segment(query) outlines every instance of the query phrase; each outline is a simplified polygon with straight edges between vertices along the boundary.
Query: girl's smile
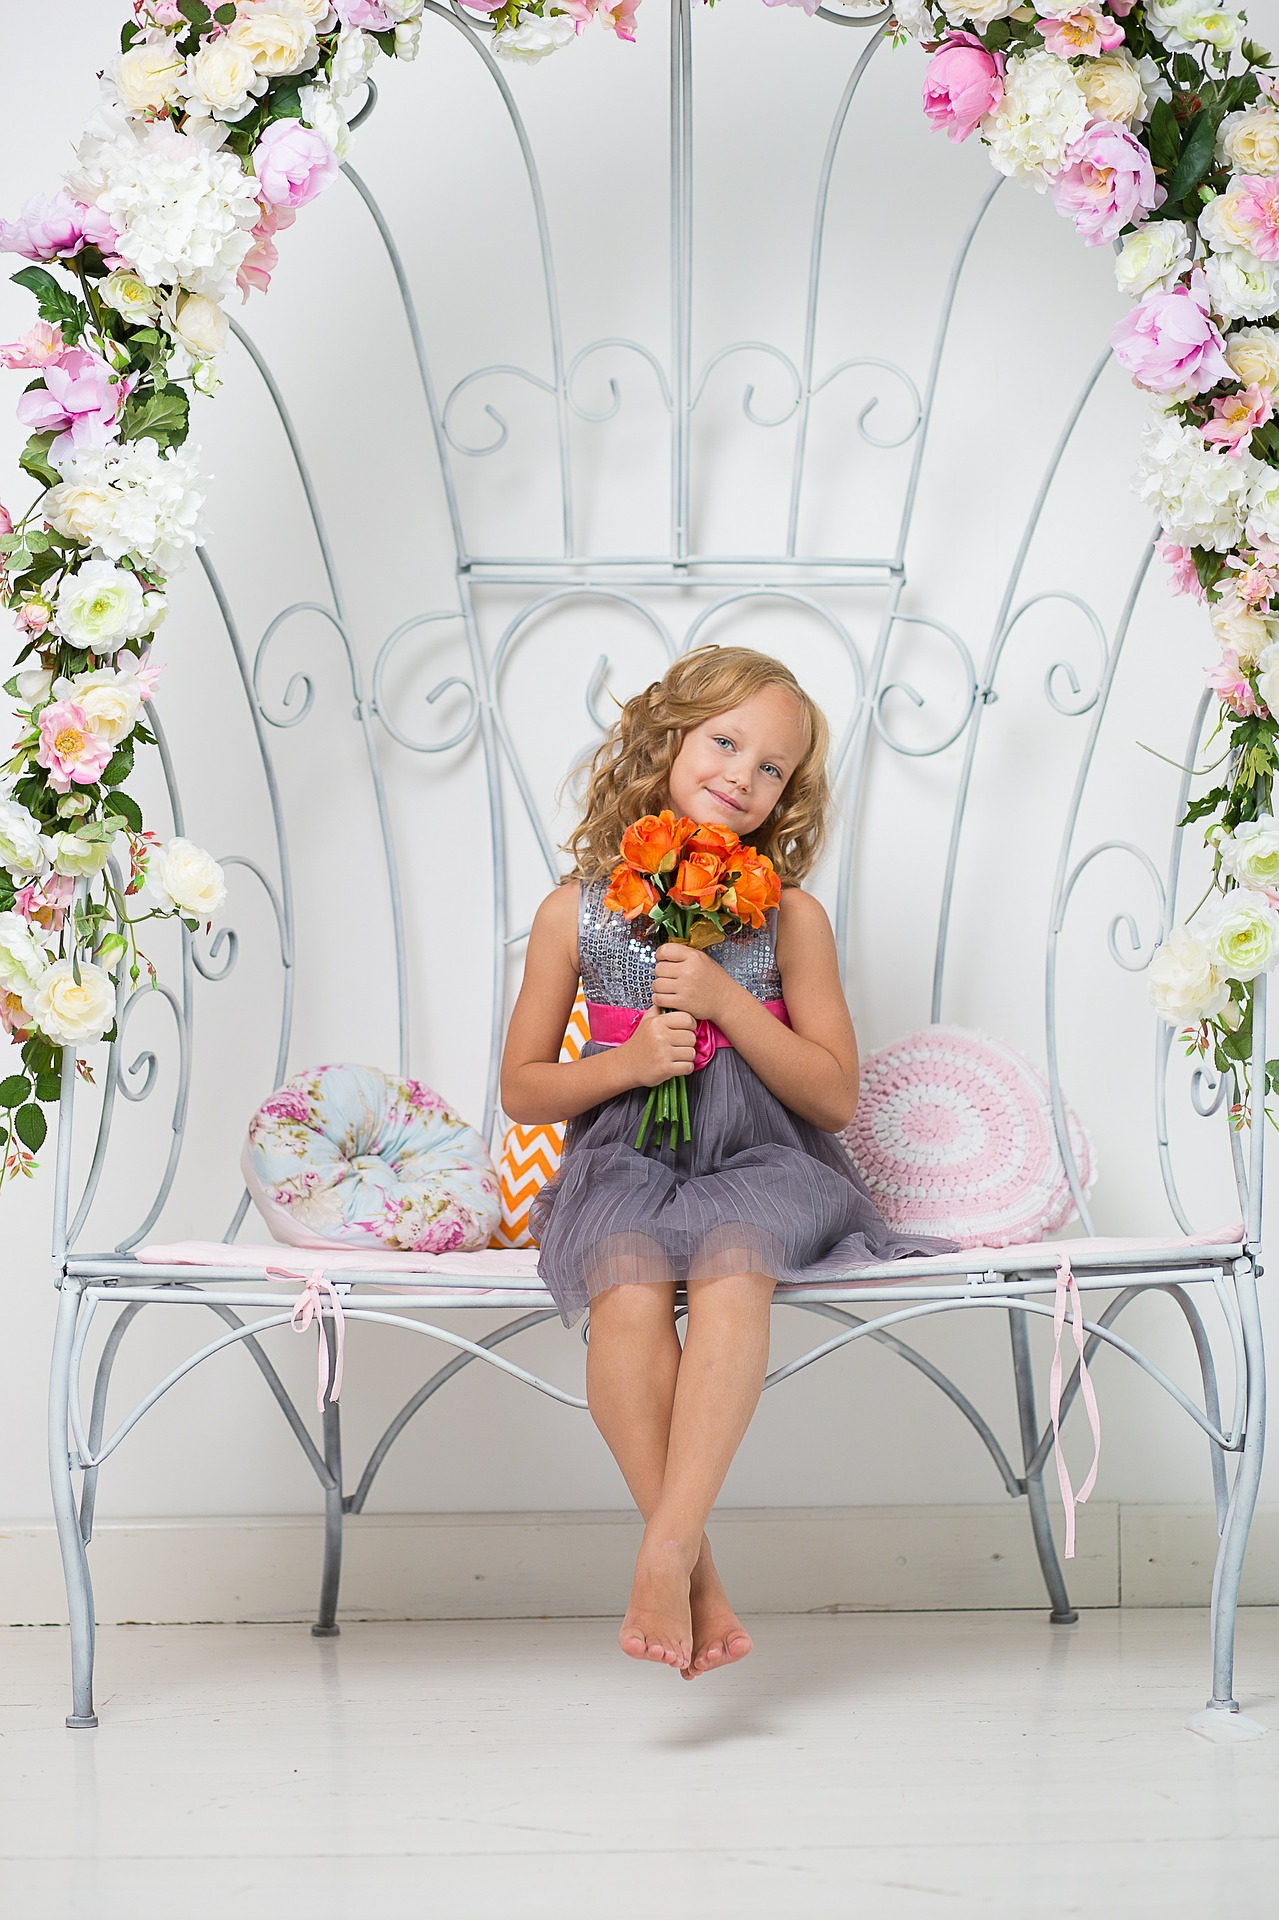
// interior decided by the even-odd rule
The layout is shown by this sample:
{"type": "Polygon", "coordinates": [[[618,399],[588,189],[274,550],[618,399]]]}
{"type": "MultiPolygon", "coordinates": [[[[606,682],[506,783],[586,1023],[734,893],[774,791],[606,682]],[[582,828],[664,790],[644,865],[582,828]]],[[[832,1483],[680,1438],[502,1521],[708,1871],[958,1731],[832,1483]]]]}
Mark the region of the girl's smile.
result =
{"type": "Polygon", "coordinates": [[[784,687],[765,687],[735,708],[702,722],[685,733],[668,780],[673,810],[701,822],[729,825],[745,840],[772,815],[807,748],[807,723],[802,707],[784,687]]]}

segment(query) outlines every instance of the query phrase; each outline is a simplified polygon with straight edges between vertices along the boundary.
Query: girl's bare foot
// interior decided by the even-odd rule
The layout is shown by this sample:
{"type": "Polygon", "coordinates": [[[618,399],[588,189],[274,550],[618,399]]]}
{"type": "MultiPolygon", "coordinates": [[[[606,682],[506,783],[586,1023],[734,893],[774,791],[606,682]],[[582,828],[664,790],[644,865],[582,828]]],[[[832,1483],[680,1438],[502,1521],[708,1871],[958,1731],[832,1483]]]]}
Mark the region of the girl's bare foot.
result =
{"type": "Polygon", "coordinates": [[[702,1549],[690,1580],[690,1597],[693,1643],[692,1659],[681,1675],[687,1680],[744,1658],[752,1649],[752,1640],[732,1609],[712,1558],[708,1540],[703,1534],[702,1549]]]}
{"type": "Polygon", "coordinates": [[[628,1609],[618,1637],[621,1650],[632,1658],[668,1664],[682,1670],[687,1669],[693,1650],[690,1598],[690,1557],[678,1543],[648,1544],[647,1539],[639,1552],[628,1609]]]}

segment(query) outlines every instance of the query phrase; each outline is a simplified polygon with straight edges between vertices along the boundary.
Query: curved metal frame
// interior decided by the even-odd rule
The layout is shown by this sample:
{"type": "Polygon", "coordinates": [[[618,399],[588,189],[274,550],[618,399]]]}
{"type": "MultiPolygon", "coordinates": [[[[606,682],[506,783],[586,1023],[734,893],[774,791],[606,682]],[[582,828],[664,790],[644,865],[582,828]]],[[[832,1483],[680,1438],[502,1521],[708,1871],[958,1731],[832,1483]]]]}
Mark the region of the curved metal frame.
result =
{"type": "MultiPolygon", "coordinates": [[[[1077,847],[1079,815],[1115,675],[1151,557],[1146,543],[1113,630],[1075,587],[1028,592],[1023,583],[1033,539],[1108,355],[1100,356],[1068,409],[1029,513],[983,658],[946,620],[905,607],[906,555],[950,323],[974,240],[1003,182],[985,187],[954,249],[922,377],[871,352],[817,364],[817,334],[834,167],[865,76],[888,31],[888,9],[854,15],[819,6],[822,21],[861,30],[816,177],[799,359],[766,340],[725,341],[693,364],[694,254],[692,0],[672,0],[670,161],[671,337],[666,362],[640,341],[613,334],[569,350],[564,334],[549,214],[529,136],[479,17],[426,0],[427,21],[460,36],[491,82],[517,144],[540,263],[548,348],[542,368],[498,362],[466,371],[440,399],[408,273],[376,195],[349,164],[342,168],[380,243],[402,310],[439,469],[456,560],[454,603],[415,611],[386,637],[365,677],[316,487],[280,385],[263,352],[238,324],[233,329],[275,414],[306,511],[328,596],[284,606],[249,647],[209,553],[199,555],[245,699],[274,840],[274,866],[242,852],[221,856],[236,886],[244,874],[267,895],[281,977],[275,1084],[289,1072],[298,952],[289,829],[272,739],[311,721],[317,678],[311,652],[277,692],[276,661],[300,615],[332,630],[381,836],[401,1073],[410,1071],[408,960],[400,864],[381,754],[398,751],[431,757],[476,749],[482,758],[492,876],[488,1048],[482,1130],[493,1137],[510,955],[528,935],[510,924],[504,768],[552,881],[560,869],[503,689],[509,663],[577,602],[592,601],[627,619],[661,665],[695,644],[719,615],[760,603],[783,605],[834,641],[850,683],[833,728],[832,775],[844,813],[835,856],[837,946],[846,981],[856,838],[875,758],[885,753],[904,766],[960,747],[938,917],[930,1017],[941,1019],[949,938],[976,758],[1007,651],[1046,610],[1081,621],[1097,657],[1084,669],[1064,649],[1043,676],[1046,708],[1069,721],[1086,720],[1061,834],[1050,910],[1045,981],[1045,1050],[1057,1138],[1085,1232],[1092,1226],[1066,1122],[1057,995],[1060,941],[1080,877],[1103,855],[1122,854],[1146,877],[1164,932],[1176,917],[1183,831],[1175,827],[1165,869],[1126,839],[1077,847]],[[793,435],[784,525],[767,553],[699,551],[693,521],[699,412],[732,361],[762,361],[784,377],[786,399],[769,408],[747,380],[740,405],[752,428],[793,435]],[[574,432],[613,420],[624,400],[612,363],[619,353],[639,357],[669,439],[668,547],[661,554],[581,552],[574,515],[574,432]],[[910,447],[891,553],[817,554],[801,547],[806,459],[820,404],[856,368],[883,376],[854,419],[864,458],[910,447]],[[525,556],[471,551],[462,474],[468,462],[514,454],[511,426],[484,389],[515,380],[546,408],[547,463],[556,475],[556,550],[525,556]],[[466,670],[438,676],[424,700],[464,704],[431,738],[396,713],[393,665],[443,632],[460,638],[466,670]],[[942,642],[960,697],[931,718],[928,690],[894,664],[910,630],[942,642]],[[903,428],[875,432],[870,422],[888,380],[907,401],[903,428]],[[589,361],[601,368],[606,401],[589,405],[582,376],[589,361]],[[477,438],[462,420],[477,399],[488,425],[477,438]],[[524,602],[489,625],[513,587],[524,602]]],[[[344,1513],[362,1511],[387,1453],[430,1399],[475,1359],[577,1410],[585,1400],[498,1353],[510,1339],[557,1316],[542,1288],[483,1279],[386,1301],[374,1281],[333,1275],[346,1318],[423,1334],[453,1351],[390,1419],[349,1494],[345,1490],[338,1408],[326,1399],[318,1444],[262,1345],[290,1316],[259,1272],[235,1269],[232,1243],[249,1205],[244,1192],[226,1229],[227,1263],[215,1269],[147,1269],[129,1255],[167,1205],[187,1138],[196,998],[233,975],[246,944],[229,924],[207,945],[183,932],[180,986],[161,991],[178,1039],[170,1143],[142,1222],[103,1257],[77,1253],[102,1187],[118,1100],[148,1101],[164,1077],[153,1047],[125,1062],[124,1036],[140,995],[120,995],[118,1034],[107,1054],[90,1165],[73,1204],[74,1051],[64,1053],[55,1181],[54,1272],[60,1295],[50,1394],[50,1471],[72,1616],[73,1726],[92,1725],[93,1616],[88,1564],[100,1467],[168,1391],[213,1356],[241,1346],[256,1364],[325,1495],[325,1555],[316,1632],[335,1632],[344,1513]],[[224,1324],[106,1432],[115,1358],[144,1306],[201,1306],[224,1324]],[[420,1316],[464,1306],[517,1310],[517,1317],[473,1341],[420,1316]],[[87,1422],[80,1384],[98,1314],[115,1316],[96,1358],[87,1422]]],[[[1072,1248],[1082,1290],[1116,1295],[1086,1326],[1088,1357],[1103,1346],[1135,1362],[1208,1438],[1221,1540],[1213,1591],[1213,1705],[1231,1709],[1234,1612],[1261,1458],[1265,1387],[1257,1298],[1264,1140],[1255,1093],[1265,1083],[1265,981],[1258,985],[1249,1148],[1231,1132],[1231,1158],[1247,1229],[1241,1249],[1152,1248],[1089,1263],[1086,1242],[1072,1248]],[[1187,1327],[1199,1377],[1199,1400],[1112,1327],[1131,1302],[1150,1290],[1169,1294],[1187,1327]],[[1212,1341],[1191,1289],[1210,1287],[1232,1357],[1231,1421],[1223,1426],[1212,1341]]],[[[1052,1434],[1037,1418],[1028,1333],[1030,1316],[1051,1316],[1052,1274],[954,1271],[882,1283],[780,1291],[777,1302],[833,1321],[839,1331],[768,1375],[769,1389],[863,1338],[885,1346],[938,1388],[980,1440],[1010,1496],[1025,1496],[1054,1621],[1073,1620],[1041,1481],[1052,1434]],[[1021,1470],[963,1388],[895,1331],[913,1321],[974,1307],[1008,1315],[1021,1470]]],[[[1167,1110],[1170,1029],[1158,1029],[1154,1089],[1160,1165],[1171,1212],[1184,1235],[1193,1229],[1176,1181],[1167,1110]]],[[[1106,930],[1111,959],[1132,971],[1147,964],[1152,942],[1125,911],[1106,930]]],[[[586,720],[601,735],[612,658],[599,652],[583,693],[586,720]]],[[[1201,1069],[1190,1077],[1191,1110],[1212,1119],[1224,1104],[1225,1085],[1201,1069]]],[[[184,823],[178,772],[157,719],[160,760],[175,832],[184,823]]],[[[1208,711],[1204,696],[1185,758],[1193,766],[1208,711]]],[[[333,1317],[319,1316],[332,1376],[333,1317]]],[[[1192,776],[1185,774],[1174,818],[1182,818],[1192,776]]]]}

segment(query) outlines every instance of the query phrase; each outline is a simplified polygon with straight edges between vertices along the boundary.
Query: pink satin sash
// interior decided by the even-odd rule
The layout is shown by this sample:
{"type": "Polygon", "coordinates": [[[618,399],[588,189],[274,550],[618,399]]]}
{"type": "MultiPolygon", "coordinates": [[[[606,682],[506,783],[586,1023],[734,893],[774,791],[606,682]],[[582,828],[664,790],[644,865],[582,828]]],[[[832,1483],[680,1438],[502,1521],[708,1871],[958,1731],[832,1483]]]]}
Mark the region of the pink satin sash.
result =
{"type": "MultiPolygon", "coordinates": [[[[591,1039],[606,1046],[621,1045],[631,1038],[646,1010],[613,1006],[587,1001],[586,1005],[591,1039]]],[[[716,1024],[708,1020],[699,1020],[696,1025],[694,1071],[704,1068],[717,1049],[733,1045],[716,1024]]],[[[780,999],[760,1003],[787,1027],[791,1025],[785,1001],[780,999]]]]}

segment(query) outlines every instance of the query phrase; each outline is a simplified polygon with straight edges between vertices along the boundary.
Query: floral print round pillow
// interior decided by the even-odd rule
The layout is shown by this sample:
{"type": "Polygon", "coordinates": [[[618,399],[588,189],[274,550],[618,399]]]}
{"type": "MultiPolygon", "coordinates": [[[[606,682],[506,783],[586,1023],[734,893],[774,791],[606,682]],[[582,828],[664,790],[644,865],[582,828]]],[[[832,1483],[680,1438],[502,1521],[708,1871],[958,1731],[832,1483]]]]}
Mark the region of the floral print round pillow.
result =
{"type": "Polygon", "coordinates": [[[439,1095],[419,1082],[360,1065],[332,1064],[297,1072],[263,1102],[251,1120],[240,1164],[251,1196],[275,1239],[297,1246],[365,1246],[436,1254],[485,1248],[500,1217],[498,1180],[488,1147],[477,1131],[451,1111],[439,1095]]]}

